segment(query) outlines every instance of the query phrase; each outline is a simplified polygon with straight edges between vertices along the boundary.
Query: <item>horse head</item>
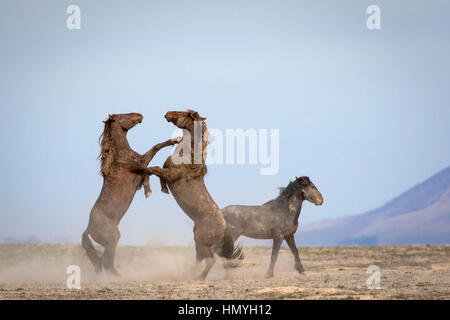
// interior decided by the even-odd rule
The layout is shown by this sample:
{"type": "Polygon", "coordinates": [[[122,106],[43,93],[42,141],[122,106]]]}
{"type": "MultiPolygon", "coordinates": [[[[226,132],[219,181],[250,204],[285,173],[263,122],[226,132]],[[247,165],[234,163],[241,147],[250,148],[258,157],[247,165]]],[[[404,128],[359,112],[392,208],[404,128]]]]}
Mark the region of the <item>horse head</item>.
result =
{"type": "Polygon", "coordinates": [[[115,114],[109,115],[108,119],[105,122],[104,120],[105,126],[109,124],[114,121],[116,121],[125,132],[129,130],[135,126],[137,124],[142,122],[143,117],[141,114],[137,113],[128,113],[124,114],[115,114]]]}
{"type": "Polygon", "coordinates": [[[115,144],[120,142],[114,140],[122,140],[122,145],[129,145],[126,141],[126,133],[137,124],[142,122],[143,116],[138,113],[128,113],[126,114],[115,114],[109,115],[107,120],[103,121],[105,125],[102,133],[99,138],[100,142],[101,150],[99,157],[101,161],[101,173],[105,178],[110,172],[115,158],[116,150],[115,144]],[[113,126],[114,122],[119,125],[113,126]]]}
{"type": "Polygon", "coordinates": [[[314,184],[310,181],[309,177],[304,176],[299,178],[297,176],[294,182],[296,188],[303,198],[304,199],[313,203],[316,205],[322,205],[323,203],[323,197],[322,195],[314,184]]]}
{"type": "Polygon", "coordinates": [[[167,121],[172,123],[178,127],[182,129],[185,129],[189,131],[193,130],[195,121],[201,121],[203,126],[204,122],[202,121],[206,120],[206,117],[201,117],[196,111],[192,110],[188,110],[186,111],[168,111],[165,116],[165,117],[167,121]]]}
{"type": "MultiPolygon", "coordinates": [[[[189,132],[190,139],[190,143],[193,145],[197,143],[201,143],[202,147],[201,152],[202,150],[203,157],[202,155],[203,161],[206,156],[206,149],[209,142],[210,137],[205,123],[206,117],[200,116],[198,112],[189,109],[185,111],[168,111],[165,116],[166,120],[172,123],[176,126],[184,131],[184,135],[183,139],[185,143],[189,143],[189,140],[186,139],[186,132],[189,132]],[[201,127],[201,140],[197,141],[196,140],[197,135],[196,130],[200,130],[201,127]]],[[[195,148],[192,148],[191,151],[193,153],[195,148]]],[[[180,147],[184,146],[181,143],[179,146],[180,147]]],[[[182,151],[179,155],[182,156],[182,151]]]]}

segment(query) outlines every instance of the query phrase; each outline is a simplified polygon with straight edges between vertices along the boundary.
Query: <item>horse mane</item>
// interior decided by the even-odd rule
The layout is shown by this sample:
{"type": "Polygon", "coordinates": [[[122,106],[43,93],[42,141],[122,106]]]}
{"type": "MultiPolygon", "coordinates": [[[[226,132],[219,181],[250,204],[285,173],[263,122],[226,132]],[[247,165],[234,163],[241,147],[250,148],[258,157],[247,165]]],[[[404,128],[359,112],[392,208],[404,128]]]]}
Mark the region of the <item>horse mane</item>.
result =
{"type": "Polygon", "coordinates": [[[205,150],[205,157],[206,155],[206,149],[210,142],[210,135],[206,125],[204,121],[202,121],[202,149],[205,150]]]}
{"type": "Polygon", "coordinates": [[[101,163],[101,173],[103,177],[107,176],[110,172],[115,158],[115,150],[113,144],[111,124],[113,120],[109,119],[104,121],[105,125],[102,133],[99,138],[99,141],[101,149],[98,159],[100,159],[101,163]]]}
{"type": "Polygon", "coordinates": [[[289,199],[293,196],[296,191],[297,191],[298,185],[297,181],[293,180],[295,181],[290,181],[288,185],[285,187],[280,187],[279,190],[279,195],[276,199],[284,200],[289,199]]]}
{"type": "MultiPolygon", "coordinates": [[[[182,167],[185,173],[188,180],[192,179],[199,176],[205,176],[207,173],[207,167],[206,164],[205,165],[207,153],[206,154],[207,148],[208,144],[209,146],[210,140],[210,135],[206,125],[204,121],[201,121],[202,129],[202,163],[201,165],[195,164],[182,164],[182,167]]],[[[194,152],[193,149],[192,152],[194,152]]]]}
{"type": "MultiPolygon", "coordinates": [[[[206,162],[206,153],[207,147],[210,143],[210,135],[205,122],[206,118],[207,117],[202,117],[194,110],[190,109],[186,109],[186,112],[190,114],[192,120],[196,122],[201,122],[202,132],[202,160],[206,162]]],[[[194,139],[193,135],[190,139],[194,139]]],[[[203,175],[206,174],[206,169],[204,173],[203,175]]],[[[195,152],[192,149],[191,152],[195,152]]]]}
{"type": "MultiPolygon", "coordinates": [[[[280,202],[283,204],[288,204],[288,203],[291,198],[297,191],[300,187],[304,186],[300,180],[298,179],[297,179],[293,181],[289,181],[289,184],[285,187],[280,187],[279,190],[279,196],[275,198],[263,204],[265,205],[275,201],[280,202]]],[[[308,180],[309,182],[309,177],[308,180]]]]}
{"type": "Polygon", "coordinates": [[[203,150],[207,150],[205,148],[209,145],[210,141],[210,135],[205,122],[204,121],[206,118],[199,116],[198,114],[199,113],[194,110],[190,109],[186,109],[187,112],[193,114],[197,114],[197,115],[199,118],[198,119],[194,119],[194,121],[201,121],[202,129],[202,146],[203,150]]]}

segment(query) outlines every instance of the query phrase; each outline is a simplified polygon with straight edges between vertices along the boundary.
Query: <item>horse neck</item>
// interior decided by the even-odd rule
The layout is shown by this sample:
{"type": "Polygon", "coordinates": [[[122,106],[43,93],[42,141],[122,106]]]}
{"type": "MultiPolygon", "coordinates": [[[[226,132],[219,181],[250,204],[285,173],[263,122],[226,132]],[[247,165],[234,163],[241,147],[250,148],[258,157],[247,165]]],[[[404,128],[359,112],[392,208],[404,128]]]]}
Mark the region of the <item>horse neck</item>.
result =
{"type": "MultiPolygon", "coordinates": [[[[293,221],[298,221],[299,216],[300,216],[302,205],[302,204],[304,200],[303,196],[301,194],[299,195],[296,194],[296,195],[292,195],[287,201],[287,205],[288,207],[285,213],[288,217],[293,218],[293,221]],[[290,205],[292,201],[296,201],[292,204],[294,204],[294,213],[293,215],[290,209],[289,211],[289,203],[290,205]],[[297,198],[295,199],[293,199],[294,196],[297,198]]],[[[286,200],[282,200],[285,202],[284,205],[286,205],[286,201],[286,200]]],[[[277,199],[275,200],[282,201],[278,199],[277,199]]]]}
{"type": "Polygon", "coordinates": [[[302,204],[304,200],[302,196],[299,196],[297,204],[295,210],[295,217],[294,217],[296,221],[297,221],[300,215],[302,207],[302,204]]]}
{"type": "Polygon", "coordinates": [[[202,128],[200,128],[201,132],[201,147],[198,143],[196,147],[196,138],[195,134],[194,129],[188,130],[187,129],[183,130],[183,140],[186,139],[190,139],[191,143],[190,148],[191,146],[191,163],[197,163],[195,162],[200,156],[201,158],[201,164],[204,165],[205,163],[207,142],[203,140],[206,132],[206,130],[204,134],[202,128]],[[196,159],[195,156],[197,152],[197,157],[196,159]]]}
{"type": "Polygon", "coordinates": [[[114,121],[110,124],[111,126],[111,134],[113,142],[114,147],[118,150],[123,149],[131,149],[127,140],[126,133],[116,121],[114,121]]]}

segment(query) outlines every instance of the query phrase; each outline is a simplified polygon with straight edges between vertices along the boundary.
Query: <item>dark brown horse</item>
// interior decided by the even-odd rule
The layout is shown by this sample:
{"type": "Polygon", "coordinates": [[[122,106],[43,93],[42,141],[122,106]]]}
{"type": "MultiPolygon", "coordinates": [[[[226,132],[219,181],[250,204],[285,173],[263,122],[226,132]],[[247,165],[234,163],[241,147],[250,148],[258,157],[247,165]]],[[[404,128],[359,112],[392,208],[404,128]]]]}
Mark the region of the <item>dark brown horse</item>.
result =
{"type": "Polygon", "coordinates": [[[260,206],[252,206],[236,205],[228,206],[222,209],[227,225],[231,232],[234,242],[242,235],[250,238],[259,239],[273,239],[273,244],[271,262],[267,274],[268,277],[273,277],[274,267],[281,244],[285,239],[295,259],[295,268],[300,273],[304,272],[303,266],[300,260],[298,251],[296,245],[294,235],[298,227],[298,220],[301,210],[303,201],[306,200],[318,205],[322,205],[323,201],[322,195],[308,177],[296,178],[294,181],[290,182],[287,187],[281,189],[278,197],[260,206]]]}
{"type": "Polygon", "coordinates": [[[146,189],[146,196],[150,195],[148,177],[134,172],[140,169],[145,169],[154,156],[161,148],[178,143],[180,139],[172,139],[156,145],[143,155],[139,154],[132,150],[128,143],[126,135],[129,130],[142,121],[143,115],[136,113],[118,114],[110,115],[104,123],[104,131],[100,137],[101,152],[99,157],[101,161],[101,173],[104,180],[101,192],[91,211],[88,226],[82,236],[82,244],[96,271],[100,272],[103,268],[113,274],[118,275],[114,265],[115,250],[120,237],[118,226],[119,222],[126,212],[137,190],[144,184],[146,189]],[[100,257],[90,240],[89,235],[105,249],[100,257]]]}
{"type": "Polygon", "coordinates": [[[216,244],[218,248],[216,252],[222,257],[233,260],[238,260],[243,258],[240,248],[235,248],[230,232],[225,232],[226,224],[221,211],[210,195],[204,183],[204,176],[207,171],[205,163],[206,153],[206,148],[209,142],[209,136],[204,119],[196,111],[189,110],[185,112],[170,111],[165,115],[165,119],[183,130],[183,139],[174,152],[165,162],[163,168],[157,167],[148,167],[147,173],[157,175],[161,180],[162,191],[168,193],[167,184],[175,199],[184,212],[194,221],[194,236],[197,262],[205,259],[206,267],[197,279],[204,279],[216,261],[211,247],[216,244]]]}

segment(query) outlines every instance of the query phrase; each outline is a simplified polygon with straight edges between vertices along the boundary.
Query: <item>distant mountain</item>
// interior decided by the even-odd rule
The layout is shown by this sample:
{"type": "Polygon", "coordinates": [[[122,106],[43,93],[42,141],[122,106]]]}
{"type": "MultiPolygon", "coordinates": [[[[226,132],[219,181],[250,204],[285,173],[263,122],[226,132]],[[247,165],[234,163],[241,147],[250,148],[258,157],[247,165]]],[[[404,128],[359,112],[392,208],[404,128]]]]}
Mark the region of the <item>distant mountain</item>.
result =
{"type": "Polygon", "coordinates": [[[400,244],[439,244],[450,243],[450,166],[425,181],[414,187],[377,209],[361,214],[309,224],[301,225],[296,235],[298,245],[304,246],[311,245],[324,246],[347,245],[377,245],[400,244]]]}
{"type": "Polygon", "coordinates": [[[39,237],[35,235],[31,235],[31,236],[21,238],[17,237],[5,237],[0,243],[11,244],[23,244],[36,243],[40,243],[42,242],[40,238],[39,237]]]}

